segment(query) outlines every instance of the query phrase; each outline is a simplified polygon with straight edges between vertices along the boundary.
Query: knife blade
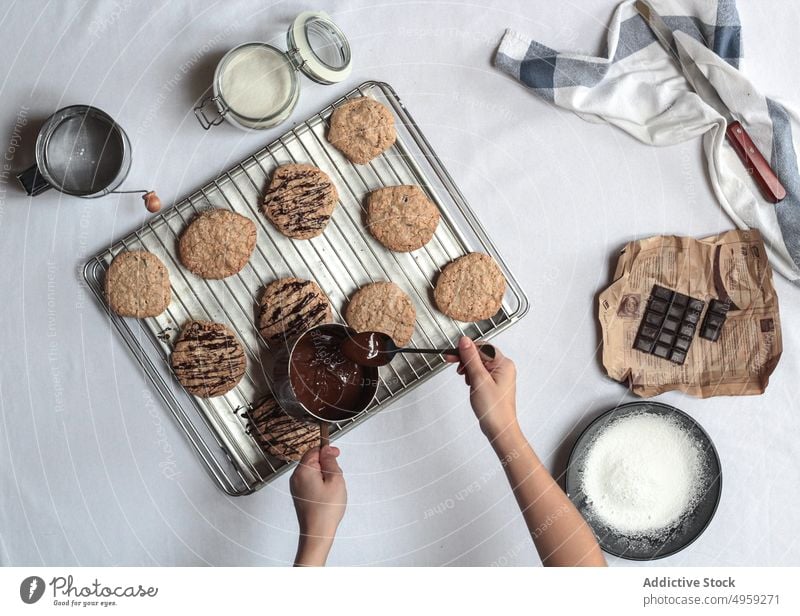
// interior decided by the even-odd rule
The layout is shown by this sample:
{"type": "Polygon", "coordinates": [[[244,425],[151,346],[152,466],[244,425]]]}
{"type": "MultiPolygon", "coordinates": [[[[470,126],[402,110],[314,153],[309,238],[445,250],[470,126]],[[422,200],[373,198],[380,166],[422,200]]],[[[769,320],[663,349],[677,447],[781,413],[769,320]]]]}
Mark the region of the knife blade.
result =
{"type": "Polygon", "coordinates": [[[660,16],[646,0],[638,0],[634,3],[636,9],[648,25],[663,48],[669,52],[678,64],[689,85],[699,97],[722,116],[726,123],[726,137],[748,172],[753,178],[765,199],[776,204],[786,196],[786,192],[778,177],[745,129],[722,99],[714,85],[707,78],[682,44],[674,36],[672,31],[660,16]]]}

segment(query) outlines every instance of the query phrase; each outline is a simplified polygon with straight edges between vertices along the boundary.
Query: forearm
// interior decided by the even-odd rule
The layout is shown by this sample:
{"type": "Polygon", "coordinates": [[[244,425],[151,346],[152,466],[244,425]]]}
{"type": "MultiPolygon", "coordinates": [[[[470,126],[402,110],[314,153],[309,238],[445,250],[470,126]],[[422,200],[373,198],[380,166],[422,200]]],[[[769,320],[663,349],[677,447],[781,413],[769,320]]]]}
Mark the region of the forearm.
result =
{"type": "Polygon", "coordinates": [[[294,566],[324,566],[333,543],[333,537],[326,537],[312,536],[301,534],[299,540],[294,566]]]}
{"type": "Polygon", "coordinates": [[[491,442],[504,467],[507,476],[537,550],[544,564],[550,566],[600,566],[606,564],[593,533],[573,504],[540,461],[517,425],[506,430],[491,442]]]}

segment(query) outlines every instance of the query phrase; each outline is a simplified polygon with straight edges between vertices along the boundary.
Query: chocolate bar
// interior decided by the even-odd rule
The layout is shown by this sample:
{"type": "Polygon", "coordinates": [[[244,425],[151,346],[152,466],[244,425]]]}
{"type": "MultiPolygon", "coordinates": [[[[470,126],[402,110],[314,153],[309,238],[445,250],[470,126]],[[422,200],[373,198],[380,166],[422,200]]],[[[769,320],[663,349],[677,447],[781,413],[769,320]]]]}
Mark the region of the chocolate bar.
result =
{"type": "Polygon", "coordinates": [[[684,363],[702,312],[705,302],[657,285],[654,285],[634,343],[634,349],[680,364],[684,363]]]}
{"type": "Polygon", "coordinates": [[[714,342],[718,341],[730,307],[730,301],[721,301],[717,299],[712,299],[709,303],[709,307],[700,329],[700,337],[714,342]]]}

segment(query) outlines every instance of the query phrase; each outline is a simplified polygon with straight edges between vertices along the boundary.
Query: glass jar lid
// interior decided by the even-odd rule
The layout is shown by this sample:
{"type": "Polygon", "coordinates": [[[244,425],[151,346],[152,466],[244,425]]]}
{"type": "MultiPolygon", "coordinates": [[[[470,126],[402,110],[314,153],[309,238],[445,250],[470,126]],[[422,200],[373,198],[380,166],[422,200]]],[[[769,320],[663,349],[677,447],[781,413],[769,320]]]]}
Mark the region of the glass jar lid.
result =
{"type": "Polygon", "coordinates": [[[345,80],[351,73],[351,52],[349,44],[344,34],[325,12],[305,11],[296,17],[287,33],[288,54],[298,69],[311,79],[321,84],[332,84],[345,80]]]}

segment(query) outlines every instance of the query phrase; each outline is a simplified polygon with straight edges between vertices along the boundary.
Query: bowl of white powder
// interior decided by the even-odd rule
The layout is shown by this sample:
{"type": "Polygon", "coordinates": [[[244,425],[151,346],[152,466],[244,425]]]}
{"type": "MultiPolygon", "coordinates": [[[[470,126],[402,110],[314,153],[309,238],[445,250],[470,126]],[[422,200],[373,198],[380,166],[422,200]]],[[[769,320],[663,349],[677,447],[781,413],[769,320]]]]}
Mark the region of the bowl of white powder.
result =
{"type": "Polygon", "coordinates": [[[721,494],[721,473],[719,457],[709,436],[695,420],[676,408],[656,402],[635,402],[612,409],[594,420],[579,437],[572,451],[566,475],[567,493],[593,529],[603,550],[619,557],[635,560],[650,560],[669,556],[686,547],[701,535],[714,516],[721,494]]]}

